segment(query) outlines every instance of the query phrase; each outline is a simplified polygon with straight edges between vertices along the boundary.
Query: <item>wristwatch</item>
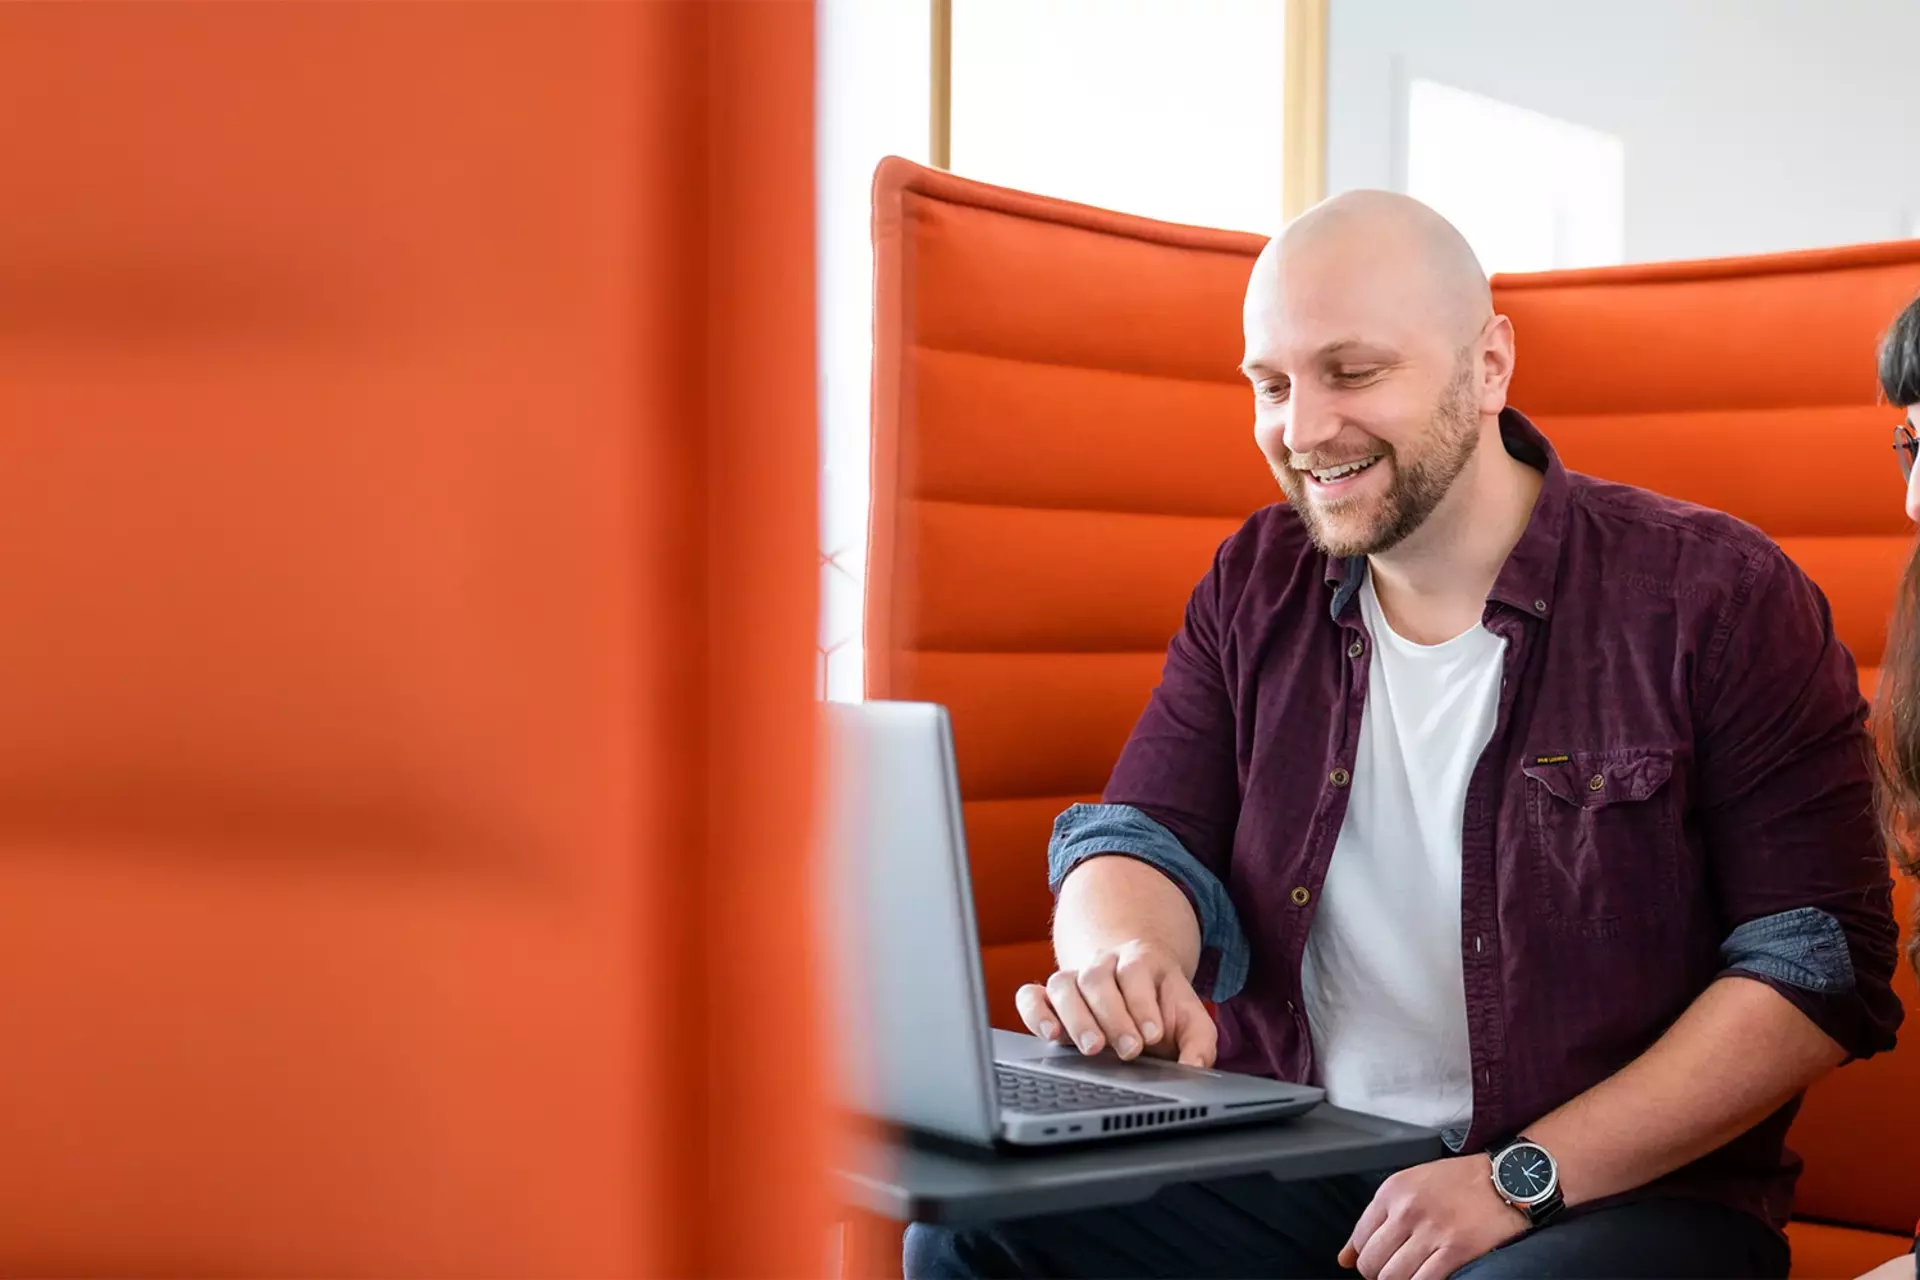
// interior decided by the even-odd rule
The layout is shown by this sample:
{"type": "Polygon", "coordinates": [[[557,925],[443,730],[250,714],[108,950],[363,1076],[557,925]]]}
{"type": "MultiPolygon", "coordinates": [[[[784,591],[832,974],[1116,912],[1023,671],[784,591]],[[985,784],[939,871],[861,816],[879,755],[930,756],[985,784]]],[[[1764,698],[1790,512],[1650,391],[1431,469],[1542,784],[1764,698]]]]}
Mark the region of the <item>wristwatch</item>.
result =
{"type": "Polygon", "coordinates": [[[1531,1229],[1543,1226],[1565,1207],[1559,1183],[1557,1165],[1553,1158],[1544,1148],[1523,1136],[1492,1156],[1492,1180],[1499,1195],[1510,1205],[1527,1215],[1531,1229]]]}

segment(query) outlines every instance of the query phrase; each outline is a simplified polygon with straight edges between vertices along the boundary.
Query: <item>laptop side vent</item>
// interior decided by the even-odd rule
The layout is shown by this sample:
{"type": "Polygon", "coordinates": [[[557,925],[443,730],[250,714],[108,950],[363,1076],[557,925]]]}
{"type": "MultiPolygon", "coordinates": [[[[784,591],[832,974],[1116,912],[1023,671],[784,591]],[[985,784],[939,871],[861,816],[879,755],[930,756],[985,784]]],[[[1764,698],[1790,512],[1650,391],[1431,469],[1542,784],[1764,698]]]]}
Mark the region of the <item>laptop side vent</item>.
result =
{"type": "Polygon", "coordinates": [[[1101,1133],[1119,1132],[1185,1122],[1208,1117],[1209,1108],[1205,1106],[1193,1106],[1107,1116],[1101,1119],[1101,1133]]]}

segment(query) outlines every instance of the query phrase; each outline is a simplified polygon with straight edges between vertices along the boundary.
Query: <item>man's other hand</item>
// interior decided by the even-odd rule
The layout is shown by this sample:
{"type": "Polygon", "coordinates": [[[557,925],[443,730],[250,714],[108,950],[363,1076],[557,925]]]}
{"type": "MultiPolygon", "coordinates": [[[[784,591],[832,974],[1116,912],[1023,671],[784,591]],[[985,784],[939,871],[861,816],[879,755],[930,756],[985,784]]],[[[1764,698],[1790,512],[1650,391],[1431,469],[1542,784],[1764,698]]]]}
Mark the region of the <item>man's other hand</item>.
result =
{"type": "Polygon", "coordinates": [[[1443,1280],[1462,1267],[1524,1233],[1529,1224],[1525,1214],[1503,1201],[1492,1183],[1490,1158],[1479,1155],[1442,1160],[1404,1170],[1383,1182],[1338,1259],[1341,1267],[1357,1268],[1367,1280],[1443,1280]]]}
{"type": "Polygon", "coordinates": [[[1027,984],[1015,997],[1023,1020],[1032,1034],[1063,1044],[1073,1044],[1086,1054],[1095,1054],[1110,1045],[1121,1059],[1132,1059],[1144,1053],[1194,1066],[1212,1067],[1217,1053],[1217,1033],[1211,1017],[1175,956],[1149,942],[1137,941],[1097,952],[1085,967],[1056,971],[1045,984],[1027,984]]]}

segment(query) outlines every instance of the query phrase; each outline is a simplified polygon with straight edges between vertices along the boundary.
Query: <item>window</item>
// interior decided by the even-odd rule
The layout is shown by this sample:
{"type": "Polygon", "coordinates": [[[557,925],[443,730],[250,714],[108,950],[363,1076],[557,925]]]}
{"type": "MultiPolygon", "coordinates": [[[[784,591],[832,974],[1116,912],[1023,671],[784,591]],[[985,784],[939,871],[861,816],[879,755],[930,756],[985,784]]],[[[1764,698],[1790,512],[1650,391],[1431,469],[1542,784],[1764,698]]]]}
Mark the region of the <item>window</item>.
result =
{"type": "Polygon", "coordinates": [[[1281,222],[1285,5],[1278,0],[953,0],[951,136],[953,172],[996,184],[1168,220],[1272,233],[1281,222]]]}
{"type": "Polygon", "coordinates": [[[867,519],[872,315],[871,180],[878,161],[890,154],[925,162],[929,145],[929,6],[904,0],[819,0],[817,26],[819,78],[817,86],[818,282],[822,487],[820,544],[821,622],[818,638],[817,694],[838,700],[859,700],[862,690],[861,631],[867,519]]]}
{"type": "MultiPolygon", "coordinates": [[[[956,174],[1130,213],[1202,225],[1271,232],[1281,223],[1285,111],[1283,79],[1286,6],[1283,0],[952,0],[950,155],[956,174]]],[[[819,267],[822,461],[821,598],[817,691],[825,698],[856,701],[862,694],[861,613],[866,547],[871,330],[870,188],[874,167],[889,153],[925,162],[929,151],[931,23],[927,0],[818,0],[819,267]]]]}
{"type": "Polygon", "coordinates": [[[1409,87],[1406,191],[1448,217],[1469,241],[1488,273],[1609,265],[1624,261],[1624,146],[1617,136],[1428,80],[1415,79],[1409,87]]]}

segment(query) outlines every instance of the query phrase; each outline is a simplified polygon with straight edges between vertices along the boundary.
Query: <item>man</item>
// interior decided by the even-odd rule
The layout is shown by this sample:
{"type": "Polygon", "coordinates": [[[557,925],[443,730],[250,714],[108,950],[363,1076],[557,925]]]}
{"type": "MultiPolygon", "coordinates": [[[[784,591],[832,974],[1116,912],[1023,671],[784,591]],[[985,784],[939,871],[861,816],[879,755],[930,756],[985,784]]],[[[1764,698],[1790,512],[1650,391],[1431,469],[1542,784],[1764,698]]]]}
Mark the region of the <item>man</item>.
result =
{"type": "Polygon", "coordinates": [[[1728,516],[1564,471],[1544,436],[1505,403],[1516,347],[1472,252],[1451,225],[1409,198],[1374,192],[1337,197],[1298,219],[1259,256],[1243,314],[1257,438],[1290,502],[1257,512],[1216,554],[1102,800],[1061,815],[1050,851],[1059,973],[1018,995],[1033,1032],[1128,1058],[1143,1052],[1324,1084],[1333,1103],[1441,1128],[1454,1156],[1394,1174],[1287,1184],[1256,1177],[1176,1188],[1144,1206],[1017,1221],[978,1231],[913,1227],[906,1244],[908,1275],[1328,1275],[1350,1266],[1371,1280],[1435,1280],[1443,1276],[1783,1276],[1795,1163],[1782,1148],[1801,1091],[1840,1062],[1889,1048],[1902,1014],[1888,984],[1897,956],[1887,863],[1875,832],[1863,699],[1821,594],[1765,536],[1728,516]]]}

